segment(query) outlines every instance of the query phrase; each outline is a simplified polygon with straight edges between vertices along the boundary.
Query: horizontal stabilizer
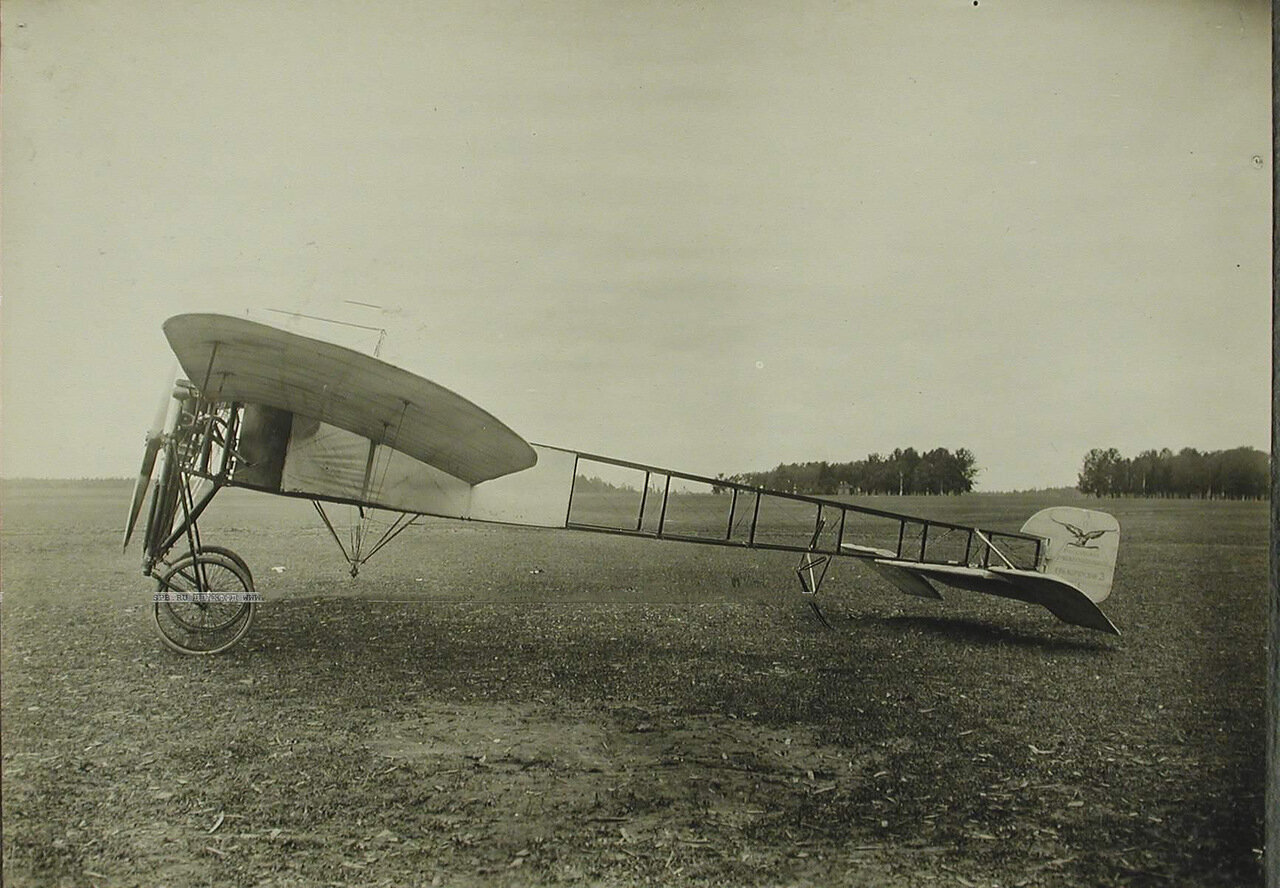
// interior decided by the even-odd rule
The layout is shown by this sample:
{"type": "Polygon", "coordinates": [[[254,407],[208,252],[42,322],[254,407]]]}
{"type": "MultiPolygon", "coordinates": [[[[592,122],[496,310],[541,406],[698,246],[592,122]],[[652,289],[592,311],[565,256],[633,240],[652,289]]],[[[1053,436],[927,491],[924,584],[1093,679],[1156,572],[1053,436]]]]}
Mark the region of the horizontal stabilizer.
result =
{"type": "Polygon", "coordinates": [[[944,598],[931,583],[918,573],[877,560],[872,562],[873,568],[901,591],[910,595],[937,600],[944,598]]]}
{"type": "Polygon", "coordinates": [[[932,580],[957,588],[991,594],[1043,606],[1064,622],[1117,635],[1119,631],[1098,607],[1082,590],[1066,580],[1038,572],[1003,568],[984,568],[883,559],[875,559],[876,568],[890,568],[913,576],[921,581],[932,580]]]}
{"type": "Polygon", "coordinates": [[[850,543],[842,543],[841,548],[846,554],[871,558],[870,564],[880,575],[905,594],[942,601],[942,596],[932,584],[918,574],[894,565],[885,563],[885,559],[893,559],[895,554],[888,550],[857,545],[850,543]]]}
{"type": "Polygon", "coordinates": [[[1118,635],[1119,631],[1095,603],[1081,590],[1066,580],[1038,572],[999,568],[991,570],[1009,582],[1023,594],[1014,597],[1044,606],[1064,622],[1118,635]]]}

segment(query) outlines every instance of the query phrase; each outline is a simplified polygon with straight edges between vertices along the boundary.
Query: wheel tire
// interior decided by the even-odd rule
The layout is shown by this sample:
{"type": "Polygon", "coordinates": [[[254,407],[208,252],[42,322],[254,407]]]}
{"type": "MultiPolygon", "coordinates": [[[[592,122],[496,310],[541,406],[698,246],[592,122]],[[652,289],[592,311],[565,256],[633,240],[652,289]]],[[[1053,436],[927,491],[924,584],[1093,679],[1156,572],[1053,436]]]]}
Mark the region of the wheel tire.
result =
{"type": "Polygon", "coordinates": [[[223,652],[237,643],[251,627],[256,610],[255,593],[251,576],[240,557],[216,547],[209,547],[185,556],[163,570],[157,579],[153,616],[162,640],[171,650],[188,655],[207,655],[223,652]],[[202,601],[195,597],[200,590],[206,595],[219,596],[214,601],[202,601]]]}
{"type": "Polygon", "coordinates": [[[223,556],[231,560],[239,567],[241,572],[248,578],[250,591],[254,590],[254,583],[251,571],[246,561],[237,553],[230,549],[221,546],[205,545],[201,545],[197,551],[202,554],[205,553],[211,553],[223,556]]]}

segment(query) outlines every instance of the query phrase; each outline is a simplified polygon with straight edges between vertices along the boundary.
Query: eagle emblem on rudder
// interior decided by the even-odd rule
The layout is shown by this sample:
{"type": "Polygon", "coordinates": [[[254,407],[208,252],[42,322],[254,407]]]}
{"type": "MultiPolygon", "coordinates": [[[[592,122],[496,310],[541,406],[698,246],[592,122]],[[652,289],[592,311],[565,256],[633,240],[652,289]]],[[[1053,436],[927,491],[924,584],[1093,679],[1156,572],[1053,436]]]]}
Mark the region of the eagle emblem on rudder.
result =
{"type": "Polygon", "coordinates": [[[1112,531],[1106,529],[1090,531],[1086,531],[1071,523],[1060,521],[1055,518],[1050,518],[1057,524],[1066,528],[1076,539],[1068,544],[1070,546],[1089,549],[1098,549],[1098,545],[1089,545],[1095,540],[1107,533],[1112,531]]]}

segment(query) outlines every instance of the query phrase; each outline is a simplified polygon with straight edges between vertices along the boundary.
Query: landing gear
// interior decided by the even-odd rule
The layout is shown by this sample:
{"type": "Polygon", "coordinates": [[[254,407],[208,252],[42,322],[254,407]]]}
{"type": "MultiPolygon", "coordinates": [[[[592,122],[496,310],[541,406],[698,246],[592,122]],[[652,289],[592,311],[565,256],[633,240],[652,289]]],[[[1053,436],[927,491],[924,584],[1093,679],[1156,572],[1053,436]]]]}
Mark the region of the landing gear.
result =
{"type": "Polygon", "coordinates": [[[159,573],[154,599],[154,617],[157,628],[165,645],[179,653],[197,655],[215,654],[228,649],[240,640],[251,627],[259,598],[255,591],[251,574],[241,558],[228,550],[217,547],[205,547],[192,554],[185,555],[159,573]]]}
{"type": "Polygon", "coordinates": [[[819,542],[825,522],[820,513],[807,551],[801,555],[800,561],[795,570],[806,600],[821,623],[829,630],[834,629],[817,604],[816,596],[824,581],[831,561],[830,556],[817,551],[819,542]]]}
{"type": "MultiPolygon", "coordinates": [[[[252,574],[242,558],[226,548],[202,545],[196,522],[221,487],[230,481],[233,464],[241,457],[235,449],[241,408],[236,404],[218,404],[203,400],[190,384],[181,380],[175,387],[160,431],[149,438],[138,489],[146,489],[154,466],[155,478],[143,538],[143,572],[156,578],[153,606],[154,623],[166,647],[183,654],[204,655],[223,652],[238,642],[250,630],[260,597],[255,591],[252,574]],[[177,545],[185,540],[185,552],[171,561],[177,545]]],[[[136,489],[126,527],[131,530],[143,502],[136,489]]]]}

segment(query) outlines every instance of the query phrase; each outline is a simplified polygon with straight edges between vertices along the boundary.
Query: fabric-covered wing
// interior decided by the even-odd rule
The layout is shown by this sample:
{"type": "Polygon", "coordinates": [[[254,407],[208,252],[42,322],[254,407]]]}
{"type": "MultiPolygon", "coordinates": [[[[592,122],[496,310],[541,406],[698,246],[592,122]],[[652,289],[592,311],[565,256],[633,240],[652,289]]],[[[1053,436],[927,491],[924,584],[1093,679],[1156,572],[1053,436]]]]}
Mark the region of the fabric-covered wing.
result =
{"type": "Polygon", "coordinates": [[[209,399],[265,405],[336,426],[394,449],[473,485],[534,466],[538,456],[526,441],[486,411],[444,387],[360,352],[244,319],[214,314],[183,314],[166,320],[163,329],[186,375],[209,399]]]}

